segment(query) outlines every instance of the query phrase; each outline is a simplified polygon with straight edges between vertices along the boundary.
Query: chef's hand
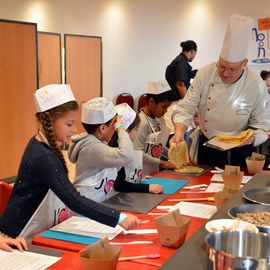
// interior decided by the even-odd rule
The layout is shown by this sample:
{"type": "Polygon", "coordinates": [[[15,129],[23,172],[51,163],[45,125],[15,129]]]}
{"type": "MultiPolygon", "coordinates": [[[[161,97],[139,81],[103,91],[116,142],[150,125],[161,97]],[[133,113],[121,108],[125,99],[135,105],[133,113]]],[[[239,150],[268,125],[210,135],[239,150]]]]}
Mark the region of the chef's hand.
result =
{"type": "Polygon", "coordinates": [[[255,139],[254,135],[252,135],[249,139],[245,141],[241,144],[236,147],[241,147],[247,145],[253,144],[255,139]]]}
{"type": "Polygon", "coordinates": [[[170,141],[170,146],[173,142],[174,143],[177,145],[182,141],[184,141],[184,136],[187,129],[187,128],[184,124],[180,123],[176,123],[175,126],[175,133],[173,137],[172,137],[170,141]]]}
{"type": "Polygon", "coordinates": [[[182,141],[184,141],[184,134],[179,133],[175,133],[171,139],[170,140],[170,144],[171,146],[173,142],[174,144],[175,142],[176,146],[182,141]]]}
{"type": "Polygon", "coordinates": [[[158,184],[150,184],[149,187],[149,193],[158,194],[162,192],[163,190],[163,186],[162,186],[158,184]]]}
{"type": "Polygon", "coordinates": [[[126,230],[130,230],[134,229],[140,224],[140,220],[135,216],[130,214],[127,214],[127,217],[119,224],[122,228],[126,230]]]}

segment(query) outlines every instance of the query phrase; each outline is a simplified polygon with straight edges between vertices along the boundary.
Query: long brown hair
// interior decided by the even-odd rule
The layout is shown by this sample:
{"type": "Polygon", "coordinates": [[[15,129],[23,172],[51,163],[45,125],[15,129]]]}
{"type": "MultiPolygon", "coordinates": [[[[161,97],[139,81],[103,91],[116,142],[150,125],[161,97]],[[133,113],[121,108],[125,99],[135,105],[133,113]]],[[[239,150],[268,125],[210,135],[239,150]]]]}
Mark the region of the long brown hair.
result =
{"type": "Polygon", "coordinates": [[[57,144],[53,128],[53,121],[60,117],[65,113],[69,111],[77,110],[78,108],[78,103],[75,101],[70,101],[68,102],[63,104],[44,112],[36,113],[36,116],[38,120],[41,124],[45,134],[46,139],[47,139],[50,146],[53,150],[56,155],[60,158],[63,164],[65,170],[68,175],[68,169],[63,155],[60,148],[57,144]]]}

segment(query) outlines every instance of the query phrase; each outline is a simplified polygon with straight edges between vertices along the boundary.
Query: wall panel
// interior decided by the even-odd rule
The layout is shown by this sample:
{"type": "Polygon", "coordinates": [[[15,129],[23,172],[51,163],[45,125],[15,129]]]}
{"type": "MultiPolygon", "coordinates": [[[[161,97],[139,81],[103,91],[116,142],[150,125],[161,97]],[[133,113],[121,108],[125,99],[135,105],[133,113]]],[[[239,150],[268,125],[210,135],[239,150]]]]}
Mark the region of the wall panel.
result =
{"type": "MultiPolygon", "coordinates": [[[[96,97],[101,96],[102,92],[102,42],[101,37],[82,36],[74,35],[69,35],[65,34],[64,38],[65,42],[65,73],[66,83],[70,84],[76,98],[80,104],[92,98],[96,97]]],[[[80,125],[78,127],[78,132],[84,131],[80,125]]]]}
{"type": "Polygon", "coordinates": [[[60,84],[62,79],[61,72],[61,35],[57,33],[38,32],[38,59],[39,81],[39,88],[46,85],[55,83],[60,84]]]}
{"type": "Polygon", "coordinates": [[[0,111],[0,121],[1,125],[0,140],[0,179],[6,177],[12,176],[17,174],[18,168],[22,154],[29,139],[34,133],[36,129],[34,118],[35,110],[34,105],[33,94],[36,89],[38,84],[37,69],[37,25],[33,23],[28,23],[0,20],[0,111]]]}

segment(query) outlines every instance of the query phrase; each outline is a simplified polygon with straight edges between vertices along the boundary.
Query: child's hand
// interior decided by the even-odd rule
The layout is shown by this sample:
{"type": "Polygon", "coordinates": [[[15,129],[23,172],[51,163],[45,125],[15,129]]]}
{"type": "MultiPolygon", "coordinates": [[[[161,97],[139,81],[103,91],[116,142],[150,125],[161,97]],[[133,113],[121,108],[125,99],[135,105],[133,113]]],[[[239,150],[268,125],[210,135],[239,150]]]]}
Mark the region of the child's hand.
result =
{"type": "Polygon", "coordinates": [[[123,229],[128,230],[134,229],[140,224],[140,220],[135,216],[130,214],[127,214],[127,217],[119,224],[123,229]]]}
{"type": "Polygon", "coordinates": [[[125,130],[125,128],[124,123],[122,119],[118,117],[114,125],[115,131],[116,129],[118,133],[119,132],[125,130]]]}
{"type": "Polygon", "coordinates": [[[13,250],[11,246],[15,246],[16,247],[21,251],[28,250],[26,242],[24,238],[19,238],[15,239],[11,238],[7,237],[9,238],[1,237],[0,235],[0,249],[6,250],[7,251],[11,251],[13,250]]]}
{"type": "Polygon", "coordinates": [[[169,161],[160,160],[160,167],[164,168],[165,169],[177,169],[177,166],[171,162],[169,161]]]}
{"type": "Polygon", "coordinates": [[[163,190],[163,186],[162,186],[158,184],[150,184],[149,187],[149,193],[158,194],[162,192],[163,190]]]}

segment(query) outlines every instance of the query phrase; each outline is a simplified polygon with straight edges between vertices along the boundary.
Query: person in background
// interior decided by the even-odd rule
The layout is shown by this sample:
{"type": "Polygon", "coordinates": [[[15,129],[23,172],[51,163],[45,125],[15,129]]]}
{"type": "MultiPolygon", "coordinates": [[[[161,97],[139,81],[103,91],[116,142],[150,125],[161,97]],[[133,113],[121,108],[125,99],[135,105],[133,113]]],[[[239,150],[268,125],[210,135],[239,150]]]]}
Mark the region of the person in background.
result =
{"type": "Polygon", "coordinates": [[[261,71],[260,75],[262,79],[263,79],[267,87],[269,95],[270,93],[270,71],[262,70],[264,71],[261,71]]]}
{"type": "Polygon", "coordinates": [[[118,224],[126,229],[135,228],[140,222],[136,216],[122,214],[117,210],[105,207],[95,202],[80,195],[68,178],[68,170],[62,153],[59,146],[69,141],[76,130],[76,123],[78,115],[78,105],[74,97],[69,85],[48,85],[37,90],[34,94],[37,112],[36,116],[40,124],[40,128],[37,134],[31,138],[24,152],[18,172],[18,176],[8,203],[3,214],[0,219],[0,230],[1,234],[11,237],[32,237],[37,233],[43,230],[46,230],[67,218],[70,214],[68,207],[73,211],[89,218],[113,227],[118,224]]]}
{"type": "Polygon", "coordinates": [[[21,251],[28,250],[26,242],[24,238],[19,238],[15,239],[8,237],[6,237],[0,234],[0,249],[7,251],[12,251],[14,246],[15,247],[17,248],[21,251]]]}
{"type": "MultiPolygon", "coordinates": [[[[118,175],[114,184],[114,190],[122,192],[141,192],[158,194],[162,192],[163,188],[160,184],[148,184],[140,183],[142,179],[143,173],[142,169],[143,157],[143,152],[140,150],[134,150],[132,154],[133,158],[132,162],[128,165],[122,168],[118,171],[118,175]]],[[[123,120],[125,128],[129,135],[131,142],[137,137],[140,120],[139,116],[135,112],[127,103],[123,103],[116,106],[116,110],[119,117],[123,120]]],[[[115,132],[109,144],[110,146],[114,147],[118,147],[118,136],[117,132],[115,132]]]]}
{"type": "Polygon", "coordinates": [[[171,88],[175,93],[178,99],[182,99],[185,95],[190,85],[190,80],[195,77],[197,70],[193,70],[189,62],[193,61],[197,53],[197,44],[191,40],[186,40],[188,41],[181,42],[180,45],[182,48],[182,52],[166,67],[165,77],[171,88]]]}
{"type": "Polygon", "coordinates": [[[175,134],[171,141],[177,143],[184,140],[184,135],[187,128],[190,124],[197,110],[199,117],[199,125],[193,134],[193,139],[190,152],[191,158],[201,164],[217,165],[220,166],[228,164],[244,166],[246,157],[250,155],[253,150],[253,146],[257,146],[267,140],[267,131],[270,126],[270,111],[269,107],[270,101],[268,93],[265,90],[265,85],[258,75],[247,68],[247,51],[254,20],[243,16],[234,14],[232,15],[228,26],[219,60],[199,70],[188,91],[177,111],[172,115],[175,126],[175,134]],[[253,136],[240,147],[234,148],[228,151],[221,151],[205,146],[204,143],[211,138],[219,134],[233,135],[249,128],[254,130],[253,136]]]}
{"type": "Polygon", "coordinates": [[[175,169],[175,167],[172,163],[167,160],[162,160],[160,155],[164,154],[166,159],[166,154],[167,150],[166,145],[170,134],[170,130],[167,126],[163,117],[171,103],[174,96],[170,87],[164,79],[159,81],[151,82],[150,81],[146,96],[146,104],[139,114],[140,120],[138,131],[138,135],[133,142],[135,150],[143,150],[143,175],[152,175],[155,173],[159,172],[159,167],[166,169],[175,169]]]}

